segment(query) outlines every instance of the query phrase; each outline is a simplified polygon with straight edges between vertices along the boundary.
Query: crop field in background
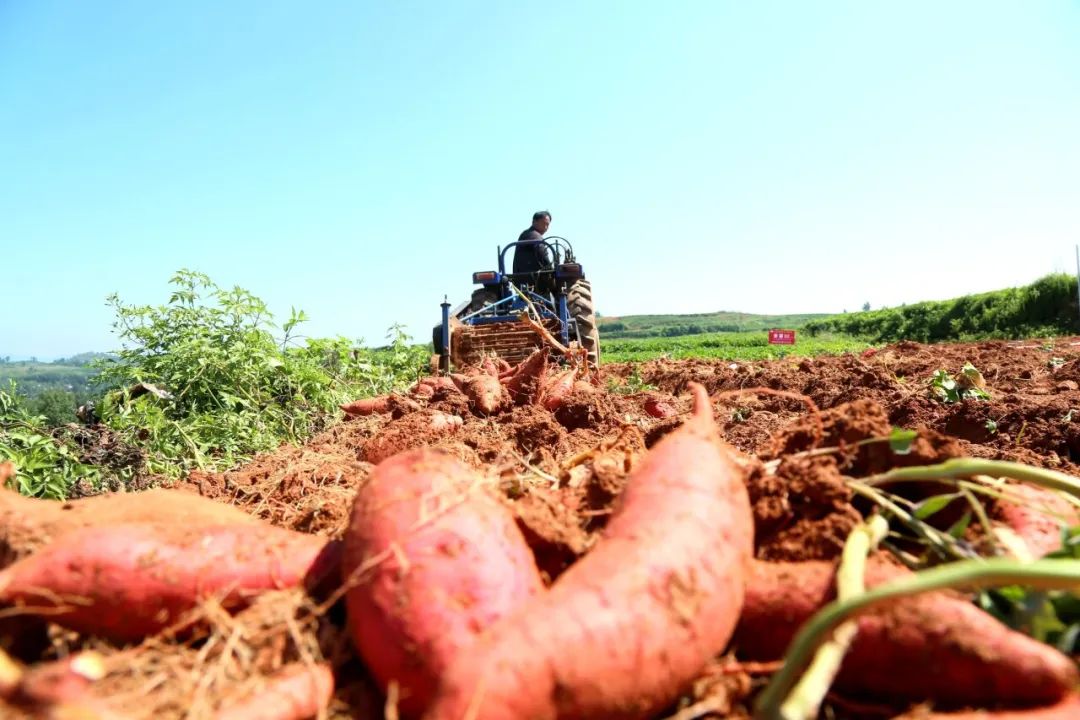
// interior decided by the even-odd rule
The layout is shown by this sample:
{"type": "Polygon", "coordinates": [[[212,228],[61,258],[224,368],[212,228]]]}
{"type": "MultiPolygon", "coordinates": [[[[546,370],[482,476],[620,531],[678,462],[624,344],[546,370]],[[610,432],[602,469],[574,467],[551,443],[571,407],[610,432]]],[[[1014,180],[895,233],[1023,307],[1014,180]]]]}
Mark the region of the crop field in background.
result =
{"type": "Polygon", "coordinates": [[[797,332],[795,345],[769,345],[767,332],[718,333],[656,338],[630,339],[605,339],[601,335],[601,355],[603,363],[638,362],[661,358],[679,359],[696,358],[714,358],[732,360],[764,360],[795,356],[803,357],[861,351],[871,347],[870,343],[853,337],[836,334],[821,334],[813,336],[797,332]]]}

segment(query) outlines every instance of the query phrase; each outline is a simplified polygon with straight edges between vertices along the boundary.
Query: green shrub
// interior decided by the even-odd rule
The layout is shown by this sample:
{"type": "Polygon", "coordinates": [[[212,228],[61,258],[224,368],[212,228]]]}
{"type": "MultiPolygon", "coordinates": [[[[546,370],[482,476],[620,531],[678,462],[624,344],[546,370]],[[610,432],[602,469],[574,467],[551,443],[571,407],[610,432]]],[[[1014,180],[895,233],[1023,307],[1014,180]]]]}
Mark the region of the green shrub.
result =
{"type": "Polygon", "coordinates": [[[264,302],[242,288],[222,289],[201,273],[181,269],[169,282],[176,287],[164,306],[127,306],[114,295],[108,298],[117,315],[114,326],[124,346],[113,359],[98,361],[97,383],[107,391],[97,410],[103,421],[145,451],[150,472],[176,475],[194,467],[215,469],[233,466],[259,451],[270,450],[282,442],[297,442],[326,426],[338,411],[337,404],[360,396],[384,392],[413,380],[429,357],[423,348],[411,348],[399,328],[391,328],[392,344],[381,350],[357,349],[345,338],[296,341],[292,332],[308,317],[294,309],[281,327],[283,338],[275,340],[271,314],[264,302]]]}
{"type": "Polygon", "coordinates": [[[1075,277],[1065,274],[1051,274],[1040,279],[1031,285],[963,297],[945,301],[924,302],[897,308],[839,315],[806,323],[803,329],[812,336],[827,331],[862,337],[872,342],[892,342],[906,339],[922,342],[954,341],[987,338],[1011,339],[1041,335],[1073,334],[1076,330],[1080,316],[1077,300],[1077,282],[1075,277]]]}

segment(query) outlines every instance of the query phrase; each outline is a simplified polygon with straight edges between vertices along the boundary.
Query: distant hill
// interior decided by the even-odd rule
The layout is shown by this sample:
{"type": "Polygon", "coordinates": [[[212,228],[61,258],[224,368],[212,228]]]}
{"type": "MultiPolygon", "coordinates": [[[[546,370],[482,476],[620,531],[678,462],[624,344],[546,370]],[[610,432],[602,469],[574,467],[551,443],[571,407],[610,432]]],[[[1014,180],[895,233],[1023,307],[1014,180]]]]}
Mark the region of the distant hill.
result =
{"type": "Polygon", "coordinates": [[[20,394],[33,398],[46,390],[58,390],[72,393],[79,397],[84,396],[90,392],[90,380],[96,371],[88,365],[93,359],[109,357],[109,354],[88,352],[50,362],[27,361],[10,361],[5,358],[0,358],[0,387],[6,387],[9,381],[14,381],[20,394]]]}
{"type": "Polygon", "coordinates": [[[729,311],[721,311],[712,313],[672,315],[641,315],[605,316],[598,319],[601,336],[608,339],[633,338],[669,337],[721,332],[735,332],[760,331],[772,328],[797,329],[809,322],[831,317],[827,314],[764,315],[729,311]]]}

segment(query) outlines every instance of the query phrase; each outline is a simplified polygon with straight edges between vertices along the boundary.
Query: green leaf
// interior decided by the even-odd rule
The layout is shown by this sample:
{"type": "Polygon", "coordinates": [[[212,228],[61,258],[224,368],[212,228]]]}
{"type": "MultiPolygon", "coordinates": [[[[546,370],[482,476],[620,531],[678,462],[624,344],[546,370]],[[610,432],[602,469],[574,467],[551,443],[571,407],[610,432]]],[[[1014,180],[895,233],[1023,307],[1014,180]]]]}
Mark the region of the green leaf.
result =
{"type": "Polygon", "coordinates": [[[917,431],[894,427],[890,434],[889,441],[891,450],[895,453],[902,455],[907,454],[911,451],[911,446],[918,436],[917,431]]]}
{"type": "Polygon", "coordinates": [[[962,537],[967,528],[970,524],[972,518],[972,514],[970,511],[966,511],[963,517],[955,523],[948,529],[947,534],[958,539],[962,537]]]}
{"type": "Polygon", "coordinates": [[[963,496],[962,493],[951,493],[931,497],[919,503],[915,508],[913,513],[915,517],[921,520],[928,518],[943,509],[955,500],[963,496]]]}

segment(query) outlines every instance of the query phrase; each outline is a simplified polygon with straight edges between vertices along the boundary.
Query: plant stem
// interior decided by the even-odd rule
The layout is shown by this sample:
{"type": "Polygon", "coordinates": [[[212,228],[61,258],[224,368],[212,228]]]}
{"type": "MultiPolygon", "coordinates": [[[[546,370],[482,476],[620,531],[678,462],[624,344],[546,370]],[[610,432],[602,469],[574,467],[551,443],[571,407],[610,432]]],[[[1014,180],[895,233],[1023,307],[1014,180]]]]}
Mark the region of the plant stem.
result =
{"type": "Polygon", "coordinates": [[[1062,589],[1075,590],[1080,584],[1080,560],[1064,559],[1045,559],[1029,563],[1003,559],[961,561],[929,569],[906,578],[889,582],[846,600],[829,603],[804,624],[790,645],[782,667],[762,693],[755,707],[755,720],[785,720],[780,713],[781,704],[807,665],[811,656],[833,630],[848,619],[890,600],[945,588],[988,587],[1008,585],[1021,585],[1042,589],[1062,589]]]}
{"type": "MultiPolygon", "coordinates": [[[[832,640],[819,647],[812,663],[780,708],[780,715],[786,720],[811,720],[817,717],[821,705],[840,667],[842,661],[857,631],[857,623],[850,619],[836,629],[832,640]]],[[[840,564],[837,571],[837,599],[843,602],[865,592],[864,578],[867,555],[876,548],[888,531],[888,522],[880,515],[875,515],[852,531],[845,544],[840,564]]]]}
{"type": "Polygon", "coordinates": [[[942,463],[934,465],[897,468],[877,475],[862,479],[863,483],[870,486],[893,482],[915,480],[953,479],[966,478],[976,475],[988,475],[994,477],[1005,477],[1042,486],[1051,489],[1063,491],[1080,498],[1080,480],[1061,472],[1008,461],[990,460],[971,458],[953,458],[942,463]]]}

